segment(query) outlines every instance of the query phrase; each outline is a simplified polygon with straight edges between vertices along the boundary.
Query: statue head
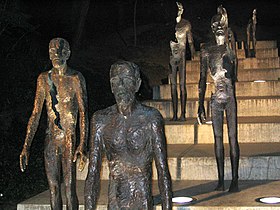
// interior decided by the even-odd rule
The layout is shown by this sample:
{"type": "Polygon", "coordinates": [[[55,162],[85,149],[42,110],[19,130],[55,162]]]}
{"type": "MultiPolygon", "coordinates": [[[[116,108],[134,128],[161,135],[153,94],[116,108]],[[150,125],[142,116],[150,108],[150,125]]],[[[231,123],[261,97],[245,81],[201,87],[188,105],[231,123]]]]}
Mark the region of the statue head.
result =
{"type": "Polygon", "coordinates": [[[226,28],[228,25],[228,21],[227,12],[225,8],[221,5],[217,8],[217,14],[220,14],[222,16],[221,19],[222,24],[225,25],[226,28]]]}
{"type": "Polygon", "coordinates": [[[52,62],[53,67],[58,69],[62,68],[66,65],[66,61],[69,59],[70,55],[70,48],[69,44],[65,39],[61,38],[55,38],[51,40],[49,44],[49,55],[50,59],[52,62]]]}
{"type": "Polygon", "coordinates": [[[218,15],[213,16],[211,20],[211,25],[212,31],[215,36],[216,40],[218,44],[224,44],[226,33],[226,26],[224,21],[223,20],[223,16],[220,14],[216,14],[218,15]]]}
{"type": "Polygon", "coordinates": [[[183,7],[182,3],[178,2],[176,2],[178,8],[178,12],[176,20],[177,23],[181,21],[181,17],[183,13],[184,10],[183,7]]]}
{"type": "Polygon", "coordinates": [[[135,100],[135,93],[139,90],[141,83],[141,81],[139,67],[135,64],[131,62],[127,61],[118,61],[111,66],[110,71],[110,81],[112,93],[114,94],[116,101],[118,106],[124,108],[129,107],[135,100]]]}
{"type": "Polygon", "coordinates": [[[253,16],[257,14],[257,10],[256,7],[253,11],[253,16]]]}

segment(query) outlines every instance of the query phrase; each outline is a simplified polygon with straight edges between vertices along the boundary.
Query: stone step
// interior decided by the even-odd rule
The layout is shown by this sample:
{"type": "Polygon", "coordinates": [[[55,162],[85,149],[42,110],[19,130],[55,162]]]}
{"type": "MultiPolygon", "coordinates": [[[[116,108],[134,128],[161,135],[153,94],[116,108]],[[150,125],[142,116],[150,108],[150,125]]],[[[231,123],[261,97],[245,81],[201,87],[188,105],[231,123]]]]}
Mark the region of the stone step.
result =
{"type": "MultiPolygon", "coordinates": [[[[166,139],[168,144],[202,144],[213,143],[214,139],[213,131],[211,123],[211,119],[208,117],[205,124],[199,125],[197,123],[197,118],[189,118],[184,122],[177,121],[175,122],[166,120],[165,125],[165,129],[166,139]]],[[[238,117],[238,141],[241,143],[259,143],[280,142],[280,121],[279,117],[238,117]]],[[[224,120],[224,124],[223,128],[224,132],[224,138],[226,142],[228,138],[226,120],[224,120]]]]}
{"type": "MultiPolygon", "coordinates": [[[[250,58],[238,59],[238,69],[261,69],[278,68],[280,67],[279,62],[279,57],[273,57],[271,58],[250,58]]],[[[200,72],[200,62],[199,60],[195,60],[191,61],[189,60],[187,61],[186,62],[186,67],[187,75],[189,71],[200,72]]]]}
{"type": "MultiPolygon", "coordinates": [[[[267,58],[278,57],[278,48],[264,48],[260,49],[256,49],[256,58],[267,58]]],[[[243,49],[237,49],[237,57],[238,59],[242,59],[246,58],[246,51],[243,49]]],[[[200,51],[196,51],[195,55],[193,60],[200,60],[200,51]]]]}
{"type": "MultiPolygon", "coordinates": [[[[186,180],[188,181],[173,181],[172,184],[173,196],[181,197],[182,196],[191,196],[198,200],[187,206],[179,206],[173,205],[173,210],[246,210],[273,210],[280,209],[280,204],[263,204],[255,201],[255,199],[266,196],[279,196],[280,181],[266,181],[262,180],[244,181],[239,181],[240,192],[236,193],[229,193],[226,191],[222,192],[213,190],[216,185],[216,181],[186,180]]],[[[17,210],[50,210],[49,199],[49,191],[45,191],[17,205],[17,210]]],[[[106,210],[108,201],[108,181],[101,181],[100,195],[98,201],[97,210],[106,210]]],[[[80,205],[79,206],[79,210],[84,210],[84,181],[77,181],[77,193],[80,205]]],[[[161,210],[159,189],[155,180],[153,183],[154,209],[161,210]]],[[[230,181],[226,181],[225,184],[226,190],[230,186],[230,181]]],[[[65,198],[63,195],[63,199],[65,202],[65,198]]],[[[63,210],[66,209],[64,205],[63,210]]]]}
{"type": "MultiPolygon", "coordinates": [[[[280,68],[273,68],[269,69],[238,69],[238,80],[239,82],[250,81],[263,80],[267,81],[272,80],[280,80],[280,68]]],[[[187,72],[186,79],[186,83],[189,84],[194,83],[198,84],[200,77],[200,73],[199,71],[195,72],[196,71],[189,71],[191,72],[187,72]]],[[[212,77],[208,74],[207,79],[208,82],[213,82],[213,81],[212,77]]],[[[177,73],[177,82],[179,85],[179,73],[177,73]]],[[[170,79],[169,80],[169,84],[171,84],[170,79]]],[[[172,75],[169,75],[169,79],[171,76],[172,75]]]]}
{"type": "MultiPolygon", "coordinates": [[[[280,95],[279,97],[263,98],[245,98],[237,99],[237,108],[239,117],[260,116],[280,116],[280,95]]],[[[153,100],[149,101],[145,101],[144,104],[158,109],[161,113],[163,117],[169,119],[173,117],[173,109],[171,100],[153,100]]],[[[197,117],[198,104],[198,100],[188,100],[186,106],[186,117],[188,118],[197,117]]],[[[209,111],[208,115],[211,116],[210,107],[210,102],[208,98],[205,103],[205,109],[209,111]]],[[[179,101],[178,103],[178,117],[181,113],[181,106],[179,101]]]]}
{"type": "MultiPolygon", "coordinates": [[[[236,96],[239,97],[267,97],[272,96],[270,97],[280,96],[280,80],[278,81],[254,82],[237,82],[236,85],[236,96]]],[[[159,87],[155,87],[153,91],[153,99],[156,99],[171,100],[171,86],[168,84],[164,85],[160,85],[159,87]]],[[[192,99],[198,99],[198,84],[188,84],[186,85],[187,89],[187,97],[189,100],[192,99]]],[[[211,92],[215,93],[215,87],[213,83],[209,83],[211,84],[208,84],[206,90],[205,97],[208,98],[211,96],[211,92]]],[[[177,90],[180,94],[179,85],[177,85],[177,90]]],[[[179,93],[178,96],[180,95],[179,93]]]]}
{"type": "MultiPolygon", "coordinates": [[[[278,57],[278,48],[266,48],[262,49],[256,49],[256,58],[267,58],[278,57]]],[[[246,53],[244,49],[237,49],[237,56],[239,59],[244,58],[246,58],[246,53]]]]}
{"type": "MultiPolygon", "coordinates": [[[[168,150],[168,164],[172,180],[216,180],[217,176],[216,163],[214,153],[214,140],[212,137],[210,144],[168,144],[167,148],[168,150]],[[203,171],[207,171],[207,173],[203,173],[203,171]]],[[[280,142],[270,143],[244,143],[240,142],[241,153],[240,158],[240,171],[239,176],[241,180],[253,180],[257,179],[266,180],[280,179],[280,142]]],[[[228,144],[225,142],[225,179],[231,179],[229,151],[228,144]]],[[[101,179],[104,180],[108,180],[109,176],[108,161],[104,158],[102,162],[101,179]]],[[[77,180],[86,180],[88,163],[83,172],[77,171],[77,180]]],[[[153,180],[157,180],[157,170],[153,161],[153,180]]]]}
{"type": "MultiPolygon", "coordinates": [[[[257,40],[256,46],[256,50],[259,49],[264,49],[277,48],[277,41],[275,40],[257,40]]],[[[245,45],[246,45],[244,41],[240,41],[242,42],[236,42],[236,48],[239,49],[245,49],[245,45]]]]}

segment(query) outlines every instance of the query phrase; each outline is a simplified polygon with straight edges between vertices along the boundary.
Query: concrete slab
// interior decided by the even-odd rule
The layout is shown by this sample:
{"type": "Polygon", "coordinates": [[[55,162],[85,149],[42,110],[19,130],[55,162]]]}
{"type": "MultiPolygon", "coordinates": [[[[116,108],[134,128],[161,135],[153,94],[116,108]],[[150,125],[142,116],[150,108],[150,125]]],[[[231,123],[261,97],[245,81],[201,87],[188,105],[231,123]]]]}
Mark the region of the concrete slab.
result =
{"type": "MultiPolygon", "coordinates": [[[[279,62],[279,57],[275,57],[263,58],[264,57],[258,58],[258,57],[256,58],[248,58],[238,59],[238,69],[251,69],[249,68],[258,69],[279,68],[280,67],[279,62]]],[[[195,72],[200,72],[200,61],[198,60],[194,60],[192,61],[186,61],[186,70],[187,74],[192,71],[195,72]]]]}
{"type": "MultiPolygon", "coordinates": [[[[270,69],[238,69],[238,80],[239,82],[250,81],[250,82],[258,80],[263,80],[267,81],[274,80],[280,80],[280,68],[274,68],[270,69]]],[[[200,76],[200,72],[198,71],[188,71],[186,77],[186,83],[189,84],[193,84],[191,83],[198,84],[199,82],[200,76]]],[[[207,81],[211,83],[213,82],[213,80],[211,76],[209,74],[207,77],[207,81]]],[[[177,82],[179,85],[179,72],[177,75],[177,82]]],[[[171,84],[170,80],[169,79],[169,84],[171,84]]]]}
{"type": "MultiPolygon", "coordinates": [[[[262,204],[255,201],[256,198],[267,196],[279,196],[280,181],[264,181],[260,180],[252,181],[240,181],[239,184],[240,192],[236,193],[229,193],[226,191],[214,191],[216,181],[201,181],[190,180],[186,181],[173,181],[172,186],[173,192],[173,196],[190,196],[196,198],[197,200],[187,206],[179,206],[173,205],[173,210],[247,210],[280,210],[280,204],[262,204]]],[[[17,208],[19,210],[50,210],[49,199],[49,195],[48,190],[19,204],[17,208]]],[[[101,181],[101,190],[98,202],[97,210],[103,210],[107,209],[107,205],[108,181],[101,181]]],[[[79,210],[84,210],[84,201],[83,196],[84,182],[80,180],[77,184],[78,197],[80,202],[79,210]]],[[[154,209],[161,209],[159,191],[157,186],[157,182],[153,182],[154,209]]],[[[228,188],[231,182],[227,181],[225,183],[226,188],[228,188]]],[[[64,205],[64,210],[66,209],[64,205]]]]}
{"type": "MultiPolygon", "coordinates": [[[[217,176],[216,159],[215,161],[213,139],[211,144],[184,144],[168,145],[168,164],[172,180],[216,180],[217,176]]],[[[280,143],[240,143],[240,167],[239,176],[241,180],[271,180],[280,179],[280,143]]],[[[228,144],[225,144],[225,179],[231,179],[231,168],[229,154],[229,148],[228,144]]],[[[87,172],[87,165],[83,172],[77,172],[77,180],[85,180],[87,172]]],[[[153,180],[157,180],[157,172],[154,162],[153,165],[153,180]]],[[[108,166],[106,169],[105,175],[101,176],[101,180],[108,180],[108,166]]],[[[107,165],[107,160],[104,159],[102,165],[107,165]]]]}
{"type": "MultiPolygon", "coordinates": [[[[236,96],[239,97],[266,97],[270,96],[274,97],[276,96],[280,96],[280,80],[278,81],[254,82],[237,82],[236,85],[236,96]]],[[[155,99],[171,100],[171,86],[167,84],[168,85],[160,85],[159,88],[155,88],[154,93],[155,93],[154,98],[155,99]],[[158,98],[155,97],[157,96],[158,98]]],[[[198,99],[198,84],[188,84],[186,85],[187,89],[187,95],[188,99],[198,99]]],[[[211,92],[215,92],[215,88],[213,83],[209,83],[211,84],[208,84],[206,90],[205,97],[208,98],[211,96],[211,92]]],[[[177,85],[177,91],[180,92],[179,85],[177,85]]]]}
{"type": "MultiPolygon", "coordinates": [[[[269,98],[241,98],[237,100],[238,112],[238,117],[249,116],[280,116],[280,95],[279,97],[269,98]],[[266,107],[270,107],[269,109],[266,107]]],[[[153,100],[149,101],[145,101],[144,104],[155,108],[159,110],[162,115],[165,119],[169,119],[173,117],[173,112],[172,101],[168,100],[153,100]]],[[[187,100],[186,109],[186,117],[189,118],[196,117],[198,108],[198,101],[194,100],[187,100]]],[[[210,102],[207,98],[204,105],[206,109],[209,113],[209,116],[211,116],[210,107],[210,102]]],[[[178,117],[181,113],[181,106],[179,101],[178,103],[178,117]]]]}
{"type": "MultiPolygon", "coordinates": [[[[256,49],[256,58],[263,58],[278,57],[278,48],[265,48],[261,49],[256,49]]],[[[239,59],[242,58],[246,58],[246,54],[244,49],[237,49],[237,56],[239,59]]]]}

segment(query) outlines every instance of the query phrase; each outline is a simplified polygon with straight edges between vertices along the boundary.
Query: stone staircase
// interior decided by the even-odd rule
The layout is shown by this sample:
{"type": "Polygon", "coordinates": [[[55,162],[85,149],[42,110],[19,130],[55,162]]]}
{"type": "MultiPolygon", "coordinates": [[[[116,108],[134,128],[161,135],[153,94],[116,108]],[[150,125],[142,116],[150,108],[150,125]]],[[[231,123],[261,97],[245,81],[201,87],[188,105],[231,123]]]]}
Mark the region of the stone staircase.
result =
{"type": "MultiPolygon", "coordinates": [[[[173,184],[173,192],[175,196],[193,196],[198,200],[188,206],[174,206],[173,209],[187,209],[202,210],[215,209],[219,210],[226,209],[241,210],[280,209],[280,204],[269,205],[256,202],[255,198],[266,196],[280,196],[280,141],[280,65],[276,41],[257,41],[256,58],[245,58],[244,42],[236,43],[239,48],[237,52],[239,64],[238,73],[238,81],[236,85],[236,92],[238,108],[238,138],[240,145],[240,164],[239,168],[240,186],[241,191],[237,193],[217,192],[213,190],[217,180],[217,171],[213,145],[214,139],[210,117],[210,96],[214,89],[213,82],[209,75],[206,94],[205,103],[209,124],[198,125],[196,119],[198,105],[199,57],[192,61],[187,61],[187,90],[188,96],[186,114],[187,120],[183,122],[173,122],[169,120],[172,115],[172,106],[170,89],[170,84],[161,85],[154,88],[154,99],[144,104],[157,108],[165,119],[165,130],[168,147],[168,162],[173,184]]],[[[17,209],[50,209],[48,191],[43,193],[19,204],[17,209]]],[[[108,166],[104,158],[101,175],[102,181],[98,209],[106,209],[108,177],[108,166]]],[[[229,157],[229,150],[226,124],[224,124],[225,160],[225,180],[231,180],[231,167],[229,157]]],[[[83,209],[83,188],[87,170],[77,173],[77,184],[80,203],[80,209],[83,209]]],[[[154,192],[156,209],[160,209],[159,194],[157,186],[157,175],[155,166],[153,166],[154,192]]],[[[230,181],[226,181],[227,188],[230,181]]]]}

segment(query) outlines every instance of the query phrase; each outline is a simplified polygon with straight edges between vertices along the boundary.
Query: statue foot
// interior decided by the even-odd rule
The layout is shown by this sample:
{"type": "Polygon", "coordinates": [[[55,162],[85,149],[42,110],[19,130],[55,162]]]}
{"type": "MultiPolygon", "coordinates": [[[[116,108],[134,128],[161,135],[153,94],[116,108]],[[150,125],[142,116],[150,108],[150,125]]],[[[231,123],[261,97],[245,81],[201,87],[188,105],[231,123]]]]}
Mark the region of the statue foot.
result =
{"type": "Polygon", "coordinates": [[[215,191],[224,191],[225,190],[224,187],[224,183],[221,183],[219,182],[215,189],[215,191]]]}
{"type": "Polygon", "coordinates": [[[240,191],[238,185],[238,180],[232,180],[230,187],[228,191],[229,192],[233,192],[231,193],[238,192],[240,191]]]}
{"type": "Polygon", "coordinates": [[[177,121],[178,120],[177,116],[173,116],[173,119],[172,117],[170,121],[177,121]]]}
{"type": "Polygon", "coordinates": [[[186,121],[186,120],[185,116],[181,115],[183,116],[180,116],[179,121],[186,121]]]}

